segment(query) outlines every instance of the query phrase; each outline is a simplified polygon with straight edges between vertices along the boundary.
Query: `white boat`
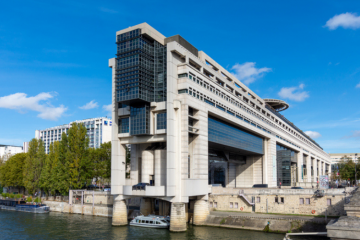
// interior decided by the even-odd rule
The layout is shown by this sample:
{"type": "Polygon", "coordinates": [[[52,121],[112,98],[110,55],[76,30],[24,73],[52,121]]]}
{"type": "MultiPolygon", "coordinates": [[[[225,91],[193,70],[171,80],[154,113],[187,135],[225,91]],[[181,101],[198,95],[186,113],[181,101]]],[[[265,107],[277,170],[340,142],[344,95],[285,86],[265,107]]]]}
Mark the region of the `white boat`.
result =
{"type": "Polygon", "coordinates": [[[157,215],[151,215],[145,216],[141,215],[136,217],[129,223],[131,227],[132,226],[144,227],[153,228],[168,228],[170,224],[169,221],[167,221],[165,217],[157,215]]]}

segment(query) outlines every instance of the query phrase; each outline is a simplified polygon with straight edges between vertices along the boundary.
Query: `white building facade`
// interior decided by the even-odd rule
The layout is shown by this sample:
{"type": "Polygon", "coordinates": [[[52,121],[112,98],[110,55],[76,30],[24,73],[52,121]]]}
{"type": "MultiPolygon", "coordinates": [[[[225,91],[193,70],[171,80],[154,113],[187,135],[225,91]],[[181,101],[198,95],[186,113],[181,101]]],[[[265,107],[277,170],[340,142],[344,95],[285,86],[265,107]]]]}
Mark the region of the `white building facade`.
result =
{"type": "Polygon", "coordinates": [[[60,141],[62,133],[68,133],[69,128],[71,127],[73,123],[82,123],[86,127],[89,140],[89,147],[94,148],[99,148],[101,144],[107,142],[111,141],[111,136],[112,120],[107,118],[99,117],[101,118],[93,118],[89,119],[79,120],[58,126],[53,127],[42,130],[35,130],[35,138],[43,140],[45,148],[45,151],[48,155],[49,151],[50,144],[56,141],[60,141]]]}
{"type": "Polygon", "coordinates": [[[23,149],[24,148],[20,146],[6,145],[1,145],[0,143],[0,158],[3,158],[4,161],[6,161],[13,155],[24,152],[23,149]]]}
{"type": "Polygon", "coordinates": [[[262,99],[225,69],[203,52],[198,50],[179,35],[167,38],[147,24],[143,23],[117,32],[117,57],[109,60],[109,65],[112,69],[112,108],[113,106],[111,192],[115,196],[113,215],[113,225],[127,225],[125,198],[144,197],[142,204],[144,210],[148,204],[148,199],[160,199],[160,213],[164,213],[162,206],[170,205],[171,219],[170,231],[186,231],[185,213],[191,200],[194,213],[193,224],[202,224],[208,213],[208,196],[213,185],[221,186],[225,188],[242,188],[251,187],[256,184],[265,184],[272,189],[281,186],[294,186],[295,184],[316,182],[319,176],[330,173],[330,156],[314,141],[278,112],[286,109],[288,105],[282,101],[270,99],[262,99]],[[125,166],[126,152],[124,147],[131,143],[130,179],[125,177],[125,166]],[[143,189],[132,188],[139,183],[149,184],[143,189]]]}

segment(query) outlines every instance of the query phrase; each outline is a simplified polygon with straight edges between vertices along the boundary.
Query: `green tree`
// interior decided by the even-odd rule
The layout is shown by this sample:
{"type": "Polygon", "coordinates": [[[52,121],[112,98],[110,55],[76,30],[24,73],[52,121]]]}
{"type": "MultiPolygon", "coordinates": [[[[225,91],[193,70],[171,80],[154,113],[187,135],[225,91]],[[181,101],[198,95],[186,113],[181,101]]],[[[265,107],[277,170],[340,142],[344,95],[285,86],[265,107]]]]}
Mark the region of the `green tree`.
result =
{"type": "Polygon", "coordinates": [[[51,181],[54,185],[53,195],[56,191],[63,195],[67,195],[69,190],[70,185],[69,176],[68,166],[69,164],[66,157],[67,156],[68,146],[68,139],[66,133],[62,133],[61,141],[56,145],[54,145],[54,152],[55,156],[51,173],[51,181]]]}
{"type": "Polygon", "coordinates": [[[89,140],[87,136],[87,130],[83,124],[74,123],[68,132],[68,138],[67,136],[68,143],[67,147],[68,149],[66,153],[66,160],[68,164],[69,178],[69,185],[71,189],[78,189],[82,187],[87,179],[91,177],[89,173],[92,166],[89,166],[88,152],[88,148],[89,140]]]}
{"type": "Polygon", "coordinates": [[[45,162],[46,157],[43,140],[38,139],[32,139],[29,143],[29,147],[26,159],[25,160],[23,170],[23,179],[25,188],[29,191],[30,194],[33,194],[36,190],[40,189],[40,179],[43,166],[45,162]]]}
{"type": "Polygon", "coordinates": [[[0,170],[0,180],[2,184],[2,186],[7,187],[16,187],[20,188],[24,186],[23,179],[23,170],[24,162],[26,158],[27,154],[25,153],[19,153],[9,157],[7,161],[1,165],[0,170]]]}
{"type": "Polygon", "coordinates": [[[41,173],[40,180],[40,186],[48,195],[50,194],[54,195],[56,191],[56,178],[54,177],[55,172],[54,170],[55,166],[58,162],[59,154],[59,148],[60,142],[55,142],[50,145],[49,149],[49,153],[45,161],[43,169],[41,173]]]}
{"type": "Polygon", "coordinates": [[[338,165],[339,167],[339,175],[341,179],[346,180],[351,179],[349,180],[354,180],[355,178],[355,164],[353,160],[345,155],[346,156],[342,157],[338,165]]]}

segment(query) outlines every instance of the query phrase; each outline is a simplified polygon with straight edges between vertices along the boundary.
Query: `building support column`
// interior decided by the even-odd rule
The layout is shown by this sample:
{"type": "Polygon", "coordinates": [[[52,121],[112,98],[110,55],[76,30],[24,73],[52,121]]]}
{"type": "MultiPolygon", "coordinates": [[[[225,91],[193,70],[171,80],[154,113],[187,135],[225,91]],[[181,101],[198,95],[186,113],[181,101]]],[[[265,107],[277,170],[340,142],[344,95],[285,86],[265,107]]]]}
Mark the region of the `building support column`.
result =
{"type": "Polygon", "coordinates": [[[187,230],[186,220],[185,207],[185,203],[171,203],[171,208],[170,227],[170,231],[177,232],[182,232],[187,230]]]}
{"type": "Polygon", "coordinates": [[[114,200],[113,206],[112,223],[113,226],[126,226],[128,225],[127,212],[126,202],[125,199],[122,198],[122,196],[118,195],[114,200]]]}
{"type": "Polygon", "coordinates": [[[142,153],[142,159],[141,182],[144,183],[150,183],[150,175],[153,175],[154,173],[154,151],[150,150],[144,150],[142,153]]]}
{"type": "Polygon", "coordinates": [[[195,202],[194,206],[193,223],[195,225],[202,225],[205,223],[207,216],[208,218],[209,212],[208,201],[205,200],[205,197],[198,197],[198,198],[195,202]]]}
{"type": "Polygon", "coordinates": [[[303,166],[303,161],[304,157],[303,152],[299,152],[297,155],[297,182],[303,182],[303,170],[302,172],[303,166]]]}
{"type": "Polygon", "coordinates": [[[150,198],[142,198],[141,201],[140,205],[140,209],[141,215],[142,213],[145,217],[146,216],[152,213],[152,199],[150,198]]]}
{"type": "Polygon", "coordinates": [[[307,182],[311,182],[311,176],[312,178],[311,173],[311,166],[312,166],[311,162],[311,158],[308,154],[308,156],[306,156],[306,160],[307,174],[307,182]]]}

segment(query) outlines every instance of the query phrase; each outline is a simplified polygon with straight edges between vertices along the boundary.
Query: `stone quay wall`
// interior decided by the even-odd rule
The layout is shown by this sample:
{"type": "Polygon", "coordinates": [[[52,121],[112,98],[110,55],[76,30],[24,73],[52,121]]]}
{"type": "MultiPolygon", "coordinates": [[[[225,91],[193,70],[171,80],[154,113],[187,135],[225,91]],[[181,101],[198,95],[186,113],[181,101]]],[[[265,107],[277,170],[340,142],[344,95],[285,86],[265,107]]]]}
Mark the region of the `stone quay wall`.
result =
{"type": "Polygon", "coordinates": [[[204,225],[209,226],[221,227],[243,229],[259,231],[272,232],[284,232],[282,233],[291,232],[326,232],[326,225],[329,220],[327,222],[323,219],[305,220],[299,219],[295,217],[292,219],[285,219],[271,215],[265,217],[261,216],[262,217],[256,216],[252,217],[244,216],[233,216],[232,217],[230,213],[228,216],[221,216],[209,215],[204,225]]]}
{"type": "Polygon", "coordinates": [[[112,217],[112,213],[113,209],[112,205],[108,206],[109,205],[95,205],[93,208],[92,204],[75,204],[71,205],[67,202],[49,201],[43,201],[43,204],[45,204],[50,207],[50,211],[53,212],[69,213],[78,214],[89,215],[105,217],[112,217]]]}
{"type": "Polygon", "coordinates": [[[325,189],[323,197],[316,197],[314,194],[315,189],[241,189],[229,188],[213,187],[212,192],[209,196],[209,206],[210,210],[247,212],[266,213],[291,214],[314,215],[343,216],[347,214],[344,209],[344,205],[349,194],[353,189],[351,188],[343,189],[325,189]],[[239,196],[240,190],[244,192],[244,197],[239,196]],[[255,206],[250,205],[247,201],[255,203],[255,206]]]}

